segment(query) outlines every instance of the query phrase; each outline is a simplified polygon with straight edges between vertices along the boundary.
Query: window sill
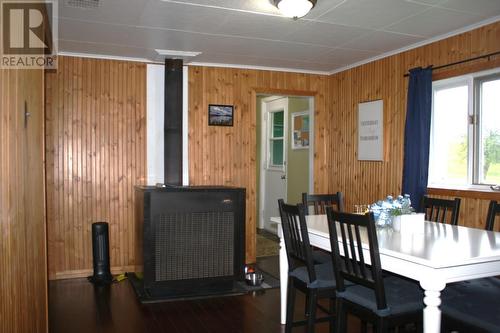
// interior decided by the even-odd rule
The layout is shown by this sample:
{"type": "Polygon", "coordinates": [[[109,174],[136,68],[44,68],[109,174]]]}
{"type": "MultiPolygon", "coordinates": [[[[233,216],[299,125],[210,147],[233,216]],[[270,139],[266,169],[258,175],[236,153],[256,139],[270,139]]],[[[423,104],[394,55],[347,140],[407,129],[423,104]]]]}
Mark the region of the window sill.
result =
{"type": "Polygon", "coordinates": [[[496,191],[486,188],[482,189],[474,188],[460,187],[455,187],[427,187],[427,193],[431,195],[437,195],[458,197],[467,198],[479,199],[486,200],[495,200],[500,201],[500,191],[496,191]]]}

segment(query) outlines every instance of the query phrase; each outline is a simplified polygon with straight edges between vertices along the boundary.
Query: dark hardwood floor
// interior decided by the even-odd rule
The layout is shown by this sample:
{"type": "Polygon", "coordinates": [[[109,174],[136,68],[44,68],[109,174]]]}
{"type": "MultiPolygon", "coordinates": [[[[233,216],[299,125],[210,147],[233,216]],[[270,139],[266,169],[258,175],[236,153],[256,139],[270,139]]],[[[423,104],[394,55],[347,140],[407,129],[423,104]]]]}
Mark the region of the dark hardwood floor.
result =
{"type": "MultiPolygon", "coordinates": [[[[49,328],[51,333],[112,333],[125,333],[158,332],[163,333],[242,332],[266,333],[271,332],[284,332],[284,326],[280,326],[280,299],[279,288],[252,294],[237,296],[170,302],[142,305],[136,299],[135,294],[128,280],[114,284],[107,288],[96,288],[85,279],[67,280],[51,281],[49,285],[49,328]]],[[[279,271],[276,265],[277,258],[259,258],[259,267],[276,276],[279,271]]],[[[304,298],[299,295],[296,307],[298,319],[304,311],[304,298]]],[[[359,332],[359,322],[355,319],[350,321],[350,332],[359,332]]],[[[329,332],[327,323],[317,324],[317,333],[329,332]]],[[[293,332],[303,332],[303,328],[296,328],[293,332]]]]}

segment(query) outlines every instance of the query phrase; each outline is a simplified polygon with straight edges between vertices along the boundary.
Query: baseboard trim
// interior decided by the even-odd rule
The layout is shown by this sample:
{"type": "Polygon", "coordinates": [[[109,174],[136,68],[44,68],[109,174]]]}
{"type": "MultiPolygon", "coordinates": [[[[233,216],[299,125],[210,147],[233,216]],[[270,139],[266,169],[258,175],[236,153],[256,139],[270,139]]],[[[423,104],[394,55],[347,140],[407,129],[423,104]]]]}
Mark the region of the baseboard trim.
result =
{"type": "MultiPolygon", "coordinates": [[[[71,279],[82,278],[87,277],[93,274],[93,269],[85,269],[83,270],[75,270],[59,272],[55,273],[55,275],[49,276],[49,280],[54,280],[71,279]]],[[[121,274],[127,272],[135,272],[142,271],[142,266],[128,265],[130,266],[123,266],[111,267],[111,273],[114,275],[121,274]]]]}

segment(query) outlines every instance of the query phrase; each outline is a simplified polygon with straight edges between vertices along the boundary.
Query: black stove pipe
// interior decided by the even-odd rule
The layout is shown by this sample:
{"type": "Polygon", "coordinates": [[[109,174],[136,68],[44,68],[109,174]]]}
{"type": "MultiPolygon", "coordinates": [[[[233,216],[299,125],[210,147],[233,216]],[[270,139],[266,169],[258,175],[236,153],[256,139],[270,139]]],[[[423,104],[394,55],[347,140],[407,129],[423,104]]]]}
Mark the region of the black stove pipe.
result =
{"type": "Polygon", "coordinates": [[[166,185],[182,186],[182,177],[183,167],[182,162],[183,144],[182,140],[183,134],[182,126],[183,106],[183,61],[180,59],[165,59],[165,80],[164,103],[165,107],[164,116],[164,173],[166,185]]]}

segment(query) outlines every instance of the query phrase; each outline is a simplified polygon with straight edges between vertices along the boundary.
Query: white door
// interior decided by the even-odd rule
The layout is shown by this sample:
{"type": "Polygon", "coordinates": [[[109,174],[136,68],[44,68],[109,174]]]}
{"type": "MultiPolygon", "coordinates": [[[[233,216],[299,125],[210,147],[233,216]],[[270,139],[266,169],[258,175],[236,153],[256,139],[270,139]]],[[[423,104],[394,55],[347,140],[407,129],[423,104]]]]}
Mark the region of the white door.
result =
{"type": "Polygon", "coordinates": [[[286,199],[287,188],[286,171],[287,132],[288,98],[284,97],[274,99],[270,98],[263,100],[262,111],[262,134],[261,159],[262,163],[261,170],[261,191],[260,195],[261,201],[260,227],[272,232],[276,234],[276,226],[270,224],[270,218],[274,216],[279,216],[278,199],[286,199]]]}

